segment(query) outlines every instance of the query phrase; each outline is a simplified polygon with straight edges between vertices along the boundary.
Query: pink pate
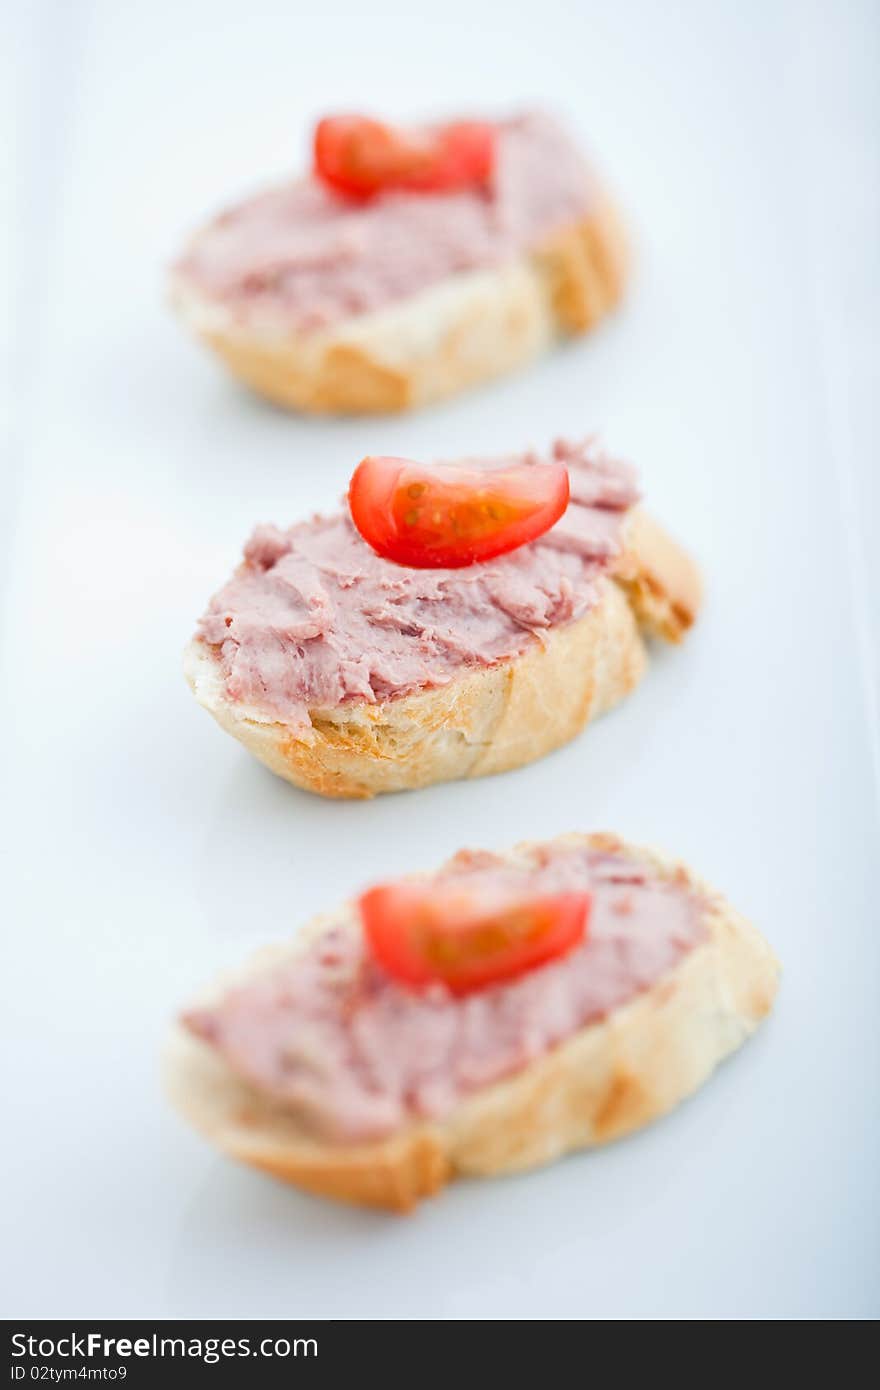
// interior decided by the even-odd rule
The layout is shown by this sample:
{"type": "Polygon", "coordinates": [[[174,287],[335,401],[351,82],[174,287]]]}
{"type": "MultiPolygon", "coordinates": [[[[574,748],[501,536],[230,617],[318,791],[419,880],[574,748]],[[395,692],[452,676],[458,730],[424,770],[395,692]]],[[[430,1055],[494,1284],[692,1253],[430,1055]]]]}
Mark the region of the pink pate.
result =
{"type": "Polygon", "coordinates": [[[666,879],[650,862],[618,851],[610,839],[607,848],[562,841],[531,851],[512,864],[490,853],[462,852],[434,878],[458,886],[536,894],[589,889],[594,899],[586,939],[563,957],[503,984],[458,999],[438,985],[423,993],[412,992],[385,973],[369,953],[357,920],[329,926],[302,952],[229,993],[216,1007],[192,1011],[183,1019],[190,1031],[216,1049],[237,1076],[294,1113],[315,1132],[342,1142],[380,1139],[413,1120],[440,1120],[473,1092],[513,1075],[587,1025],[599,1021],[654,984],[706,938],[706,903],[681,876],[666,879]]]}
{"type": "MultiPolygon", "coordinates": [[[[260,525],[245,548],[243,565],[211,601],[196,634],[214,649],[228,698],[283,723],[307,739],[311,729],[308,711],[334,709],[352,701],[378,702],[446,684],[466,668],[484,667],[516,656],[555,627],[582,617],[600,598],[602,580],[622,550],[622,523],[638,495],[632,471],[589,440],[578,444],[557,441],[552,456],[568,466],[572,497],[563,518],[541,538],[493,561],[459,569],[420,570],[399,566],[378,556],[358,534],[347,511],[282,529],[260,525]]],[[[538,460],[534,454],[519,460],[496,460],[496,464],[538,460]]]]}
{"type": "Polygon", "coordinates": [[[323,329],[347,319],[383,308],[457,274],[501,265],[589,212],[595,200],[594,183],[577,149],[551,119],[539,113],[497,122],[497,158],[490,185],[431,195],[393,191],[367,202],[350,200],[312,176],[273,188],[223,212],[196,237],[175,268],[177,282],[231,311],[240,323],[263,323],[303,332],[323,329]]]}

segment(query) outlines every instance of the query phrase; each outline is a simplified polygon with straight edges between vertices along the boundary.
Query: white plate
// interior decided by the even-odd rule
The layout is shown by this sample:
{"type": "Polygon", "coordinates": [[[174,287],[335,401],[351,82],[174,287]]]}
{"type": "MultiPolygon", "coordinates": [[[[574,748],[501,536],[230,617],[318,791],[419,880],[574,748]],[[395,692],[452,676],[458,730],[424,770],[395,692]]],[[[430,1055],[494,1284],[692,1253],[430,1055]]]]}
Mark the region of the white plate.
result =
{"type": "Polygon", "coordinates": [[[877,92],[869,59],[879,28],[873,9],[799,6],[499,5],[448,0],[440,9],[327,3],[309,20],[303,7],[206,1],[133,7],[104,3],[22,8],[17,366],[5,673],[11,708],[3,724],[10,860],[3,881],[12,986],[4,1017],[11,1076],[6,1152],[8,1316],[858,1316],[877,1312],[878,1010],[877,809],[869,702],[875,624],[858,530],[875,551],[877,487],[869,272],[877,248],[877,92]],[[633,1140],[514,1181],[462,1184],[408,1221],[335,1208],[223,1162],[165,1107],[156,1062],[167,1019],[207,977],[378,875],[436,863],[461,844],[497,846],[573,828],[609,827],[684,855],[760,925],[785,962],[776,1016],[692,1103],[633,1140]],[[434,456],[512,447],[596,428],[640,466],[651,507],[700,554],[709,584],[705,618],[684,650],[660,654],[638,694],[571,747],[518,774],[365,804],[325,804],[276,782],[212,725],[184,690],[179,653],[207,596],[227,575],[252,524],[332,505],[364,451],[434,456]],[[182,335],[162,306],[162,269],[186,228],[221,201],[299,163],[309,118],[326,107],[464,108],[476,94],[487,107],[550,102],[588,136],[633,216],[639,267],[629,306],[608,328],[519,377],[413,419],[347,423],[297,422],[246,398],[182,335]]]}

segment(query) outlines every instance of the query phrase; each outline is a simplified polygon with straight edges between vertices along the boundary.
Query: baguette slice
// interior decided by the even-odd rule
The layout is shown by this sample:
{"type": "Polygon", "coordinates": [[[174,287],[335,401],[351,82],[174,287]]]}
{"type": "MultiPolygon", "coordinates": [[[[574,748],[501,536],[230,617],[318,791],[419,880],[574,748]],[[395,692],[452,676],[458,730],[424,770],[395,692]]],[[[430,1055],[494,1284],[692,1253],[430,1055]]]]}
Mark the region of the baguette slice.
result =
{"type": "Polygon", "coordinates": [[[678,643],[697,616],[701,586],[696,568],[684,551],[646,514],[636,508],[626,520],[625,548],[613,577],[602,579],[601,599],[581,619],[555,628],[517,657],[483,668],[466,670],[447,685],[379,703],[351,702],[337,708],[310,710],[311,736],[307,741],[293,729],[227,698],[214,650],[195,639],[185,652],[184,672],[196,698],[226,730],[275,773],[302,788],[328,797],[355,799],[510,770],[537,759],[571,740],[594,718],[612,708],[640,681],[648,659],[642,633],[678,643]]]}
{"type": "MultiPolygon", "coordinates": [[[[405,1212],[458,1176],[494,1176],[539,1167],[568,1153],[617,1139],[660,1117],[697,1089],[726,1056],[738,1048],[773,1006],[780,968],[764,937],[688,868],[654,852],[627,846],[614,835],[563,835],[561,843],[582,843],[652,862],[663,876],[683,883],[704,897],[707,938],[649,988],[601,1021],[587,1026],[513,1076],[471,1093],[442,1122],[414,1121],[384,1141],[358,1144],[331,1143],[315,1136],[292,1113],[237,1078],[215,1050],[177,1025],[166,1050],[166,1079],[171,1101],[196,1128],[227,1154],[317,1195],[405,1212]]],[[[245,980],[296,953],[309,936],[352,918],[350,904],[332,917],[317,920],[292,944],[259,953],[242,975],[245,980]]],[[[533,847],[524,844],[512,852],[511,859],[533,847]]],[[[219,998],[233,981],[225,980],[216,992],[219,998]]]]}
{"type": "Polygon", "coordinates": [[[625,240],[615,212],[606,198],[598,197],[594,213],[503,266],[494,269],[459,273],[388,308],[355,317],[338,326],[308,334],[242,324],[230,309],[200,292],[180,274],[171,279],[171,302],[188,330],[214,350],[234,375],[259,394],[278,405],[310,413],[388,413],[421,406],[519,367],[541,354],[559,337],[587,332],[619,302],[624,286],[627,257],[625,240]]]}

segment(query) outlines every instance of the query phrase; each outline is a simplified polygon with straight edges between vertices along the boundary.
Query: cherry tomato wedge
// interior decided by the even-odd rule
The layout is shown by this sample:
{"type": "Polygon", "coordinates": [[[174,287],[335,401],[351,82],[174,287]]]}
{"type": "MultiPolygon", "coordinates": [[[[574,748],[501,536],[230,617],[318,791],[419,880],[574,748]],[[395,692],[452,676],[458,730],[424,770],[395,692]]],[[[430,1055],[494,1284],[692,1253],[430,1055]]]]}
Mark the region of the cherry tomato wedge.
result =
{"type": "Polygon", "coordinates": [[[428,467],[400,458],[374,456],[363,459],[355,471],[349,489],[349,506],[356,529],[372,548],[389,560],[414,568],[459,568],[502,555],[540,537],[561,517],[569,502],[569,475],[562,463],[519,464],[491,469],[476,469],[453,466],[428,467]]]}
{"type": "Polygon", "coordinates": [[[361,896],[359,906],[364,932],[372,954],[389,975],[412,988],[422,988],[440,982],[455,995],[463,995],[516,977],[569,951],[585,937],[591,902],[589,892],[575,892],[529,897],[507,892],[488,893],[466,888],[404,881],[375,887],[361,896]]]}
{"type": "Polygon", "coordinates": [[[403,129],[360,115],[327,117],[317,124],[314,139],[314,166],[316,175],[333,188],[351,196],[367,198],[386,190],[401,189],[417,192],[439,192],[487,182],[494,166],[495,128],[487,122],[461,122],[418,130],[403,129]]]}

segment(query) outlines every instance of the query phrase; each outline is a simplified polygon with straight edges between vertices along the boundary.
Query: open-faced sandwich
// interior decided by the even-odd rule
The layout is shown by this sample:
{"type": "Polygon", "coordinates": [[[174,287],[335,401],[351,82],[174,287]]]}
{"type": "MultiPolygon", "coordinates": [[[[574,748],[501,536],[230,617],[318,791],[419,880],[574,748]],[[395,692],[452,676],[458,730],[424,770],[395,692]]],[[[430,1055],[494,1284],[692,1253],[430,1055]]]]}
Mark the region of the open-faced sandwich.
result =
{"type": "Polygon", "coordinates": [[[570,139],[547,116],[532,114],[496,122],[464,121],[416,129],[400,129],[363,117],[330,117],[316,127],[313,173],[234,205],[198,232],[172,272],[172,300],[186,324],[247,384],[276,403],[310,412],[393,411],[419,405],[519,366],[546,349],[557,337],[589,330],[617,301],[622,291],[625,259],[622,236],[610,203],[570,139]]]}
{"type": "Polygon", "coordinates": [[[272,770],[299,786],[327,796],[355,798],[507,770],[534,760],[563,744],[632,689],[646,668],[645,632],[676,643],[693,621],[699,604],[699,578],[688,556],[639,508],[633,472],[591,442],[556,444],[547,459],[530,454],[488,463],[426,467],[399,459],[369,458],[358,465],[344,510],[289,527],[259,526],[245,547],[244,562],[208,606],[185,656],[185,674],[197,698],[219,722],[272,770]]]}
{"type": "Polygon", "coordinates": [[[289,943],[260,953],[246,970],[183,1015],[169,1048],[167,1072],[172,1099],[197,1128],[232,1156],[313,1192],[350,1201],[406,1210],[459,1175],[495,1175],[536,1167],[572,1151],[621,1137],[667,1112],[702,1084],[721,1060],[744,1042],[773,1005],[779,966],[765,940],[716,893],[683,866],[605,834],[565,836],[505,853],[462,852],[437,873],[380,885],[334,914],[318,920],[289,943]]]}

